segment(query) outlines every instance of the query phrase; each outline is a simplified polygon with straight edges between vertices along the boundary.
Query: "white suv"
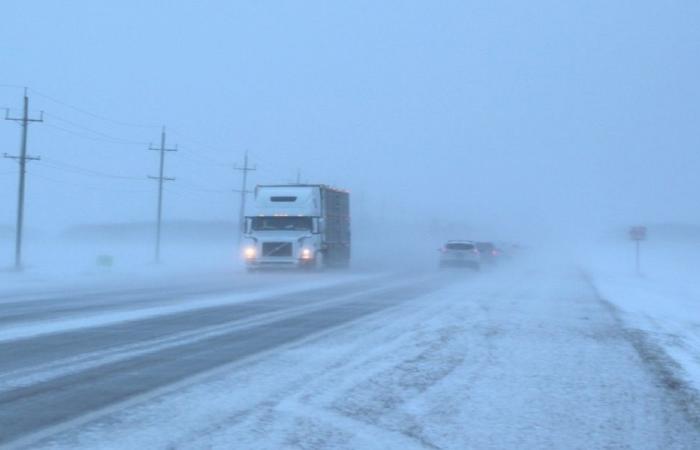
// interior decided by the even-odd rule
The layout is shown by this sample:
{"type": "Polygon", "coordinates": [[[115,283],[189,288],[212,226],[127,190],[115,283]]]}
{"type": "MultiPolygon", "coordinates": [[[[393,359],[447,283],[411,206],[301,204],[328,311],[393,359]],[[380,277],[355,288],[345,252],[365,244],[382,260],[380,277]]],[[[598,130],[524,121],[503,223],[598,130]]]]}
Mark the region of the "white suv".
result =
{"type": "Polygon", "coordinates": [[[481,256],[479,251],[473,241],[459,240],[449,240],[440,250],[441,254],[439,264],[441,268],[448,267],[468,267],[474,270],[479,270],[481,263],[481,256]]]}

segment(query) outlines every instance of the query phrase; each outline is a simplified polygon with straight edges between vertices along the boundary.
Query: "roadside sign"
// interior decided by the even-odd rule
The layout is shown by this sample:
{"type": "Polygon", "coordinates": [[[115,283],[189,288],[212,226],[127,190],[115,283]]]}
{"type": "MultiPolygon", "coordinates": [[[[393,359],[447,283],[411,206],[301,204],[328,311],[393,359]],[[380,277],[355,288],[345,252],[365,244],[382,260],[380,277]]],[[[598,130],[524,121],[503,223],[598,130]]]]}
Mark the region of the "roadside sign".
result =
{"type": "Polygon", "coordinates": [[[646,239],[647,233],[647,228],[644,226],[634,226],[630,228],[629,233],[631,239],[635,241],[641,241],[646,239]]]}
{"type": "Polygon", "coordinates": [[[102,267],[112,267],[113,263],[113,257],[110,255],[102,254],[97,256],[96,261],[96,265],[102,267]]]}
{"type": "Polygon", "coordinates": [[[631,240],[635,242],[635,267],[637,275],[641,275],[640,254],[640,241],[646,240],[647,234],[647,228],[644,226],[632,226],[629,230],[629,235],[631,240]]]}

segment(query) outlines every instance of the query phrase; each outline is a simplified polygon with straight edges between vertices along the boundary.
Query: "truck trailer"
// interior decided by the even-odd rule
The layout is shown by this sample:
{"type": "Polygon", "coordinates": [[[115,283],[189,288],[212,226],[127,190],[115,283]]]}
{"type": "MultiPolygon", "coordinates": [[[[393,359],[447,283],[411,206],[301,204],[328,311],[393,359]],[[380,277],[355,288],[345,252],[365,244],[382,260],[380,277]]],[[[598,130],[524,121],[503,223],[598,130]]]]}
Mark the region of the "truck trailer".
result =
{"type": "Polygon", "coordinates": [[[243,258],[249,271],[264,268],[301,268],[346,267],[350,264],[351,246],[349,192],[323,185],[310,185],[292,184],[290,185],[260,185],[256,187],[253,205],[246,214],[243,235],[243,258]]]}

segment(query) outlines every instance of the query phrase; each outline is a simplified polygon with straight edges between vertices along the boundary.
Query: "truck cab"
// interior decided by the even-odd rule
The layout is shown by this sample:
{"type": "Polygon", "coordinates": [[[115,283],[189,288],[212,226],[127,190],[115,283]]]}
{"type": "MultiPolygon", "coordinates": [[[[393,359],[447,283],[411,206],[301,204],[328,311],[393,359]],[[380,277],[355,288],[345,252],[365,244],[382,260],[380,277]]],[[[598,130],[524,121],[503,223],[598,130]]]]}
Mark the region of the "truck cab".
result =
{"type": "Polygon", "coordinates": [[[350,254],[349,197],[347,192],[322,185],[269,185],[256,187],[254,201],[249,213],[246,214],[242,249],[244,261],[249,270],[264,268],[320,268],[330,265],[343,266],[349,263],[350,254]]]}

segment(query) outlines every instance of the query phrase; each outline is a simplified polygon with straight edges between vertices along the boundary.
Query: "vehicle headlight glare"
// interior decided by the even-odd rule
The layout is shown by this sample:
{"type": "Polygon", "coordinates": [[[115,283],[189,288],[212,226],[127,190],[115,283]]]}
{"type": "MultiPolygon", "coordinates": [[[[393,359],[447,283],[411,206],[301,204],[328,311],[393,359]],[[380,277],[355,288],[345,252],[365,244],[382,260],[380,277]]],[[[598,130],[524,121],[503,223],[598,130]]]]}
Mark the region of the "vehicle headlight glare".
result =
{"type": "Polygon", "coordinates": [[[256,254],[256,250],[255,247],[251,246],[247,246],[244,250],[244,256],[249,259],[254,258],[256,254]]]}

